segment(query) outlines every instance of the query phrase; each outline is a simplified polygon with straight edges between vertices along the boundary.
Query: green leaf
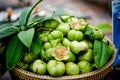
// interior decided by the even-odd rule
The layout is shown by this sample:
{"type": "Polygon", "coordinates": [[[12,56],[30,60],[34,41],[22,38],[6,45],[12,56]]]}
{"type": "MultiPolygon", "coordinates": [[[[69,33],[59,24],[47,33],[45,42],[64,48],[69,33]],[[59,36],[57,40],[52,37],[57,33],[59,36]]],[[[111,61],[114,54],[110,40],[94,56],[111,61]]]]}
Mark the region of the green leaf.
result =
{"type": "Polygon", "coordinates": [[[32,29],[28,29],[27,31],[22,31],[18,33],[18,36],[21,41],[24,45],[30,49],[30,45],[31,46],[34,35],[35,30],[33,29],[35,28],[30,28],[32,29]]]}
{"type": "Polygon", "coordinates": [[[19,20],[19,24],[23,27],[26,27],[28,23],[30,16],[34,8],[42,1],[44,0],[38,0],[38,2],[31,8],[29,8],[22,11],[24,12],[22,12],[19,20]]]}
{"type": "Polygon", "coordinates": [[[112,30],[112,26],[107,23],[100,23],[102,24],[98,24],[95,26],[99,29],[101,29],[101,31],[105,33],[112,30]]]}
{"type": "Polygon", "coordinates": [[[21,26],[26,26],[26,24],[27,16],[31,9],[31,7],[24,9],[21,14],[20,16],[19,23],[21,26]]]}
{"type": "Polygon", "coordinates": [[[100,64],[99,66],[102,67],[108,62],[111,57],[112,53],[111,50],[108,45],[104,42],[102,42],[102,52],[100,64]]]}
{"type": "Polygon", "coordinates": [[[0,40],[13,34],[14,33],[16,33],[19,29],[13,25],[9,23],[5,23],[7,24],[1,24],[0,27],[0,40]]]}
{"type": "Polygon", "coordinates": [[[109,47],[105,42],[101,41],[95,40],[94,45],[94,60],[97,67],[100,68],[106,65],[109,60],[111,57],[111,53],[112,53],[109,47]]]}
{"type": "Polygon", "coordinates": [[[85,36],[92,40],[94,37],[94,33],[92,28],[88,26],[89,27],[86,27],[84,34],[85,36]]]}
{"type": "Polygon", "coordinates": [[[87,28],[86,26],[85,33],[83,33],[87,36],[89,36],[94,33],[92,28],[88,26],[87,28]]]}
{"type": "Polygon", "coordinates": [[[7,49],[6,60],[7,69],[10,70],[13,68],[14,68],[14,66],[18,63],[21,58],[23,54],[23,52],[22,52],[24,48],[24,46],[18,38],[16,34],[15,36],[11,37],[13,38],[11,39],[7,49]]]}
{"type": "Polygon", "coordinates": [[[94,43],[94,60],[97,67],[99,68],[100,61],[102,53],[102,45],[101,41],[95,40],[94,43]]]}
{"type": "Polygon", "coordinates": [[[37,38],[35,38],[32,43],[31,48],[31,50],[32,54],[38,55],[42,50],[42,42],[37,38]]]}

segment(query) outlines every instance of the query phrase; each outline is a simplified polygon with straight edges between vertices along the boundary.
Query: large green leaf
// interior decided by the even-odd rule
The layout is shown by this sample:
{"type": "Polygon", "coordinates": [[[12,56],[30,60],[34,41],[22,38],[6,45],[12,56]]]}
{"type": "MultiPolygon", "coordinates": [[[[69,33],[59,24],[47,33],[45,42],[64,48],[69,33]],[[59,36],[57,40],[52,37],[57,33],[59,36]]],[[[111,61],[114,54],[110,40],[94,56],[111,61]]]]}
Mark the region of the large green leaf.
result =
{"type": "Polygon", "coordinates": [[[29,20],[31,14],[34,8],[42,1],[44,0],[38,0],[38,1],[34,6],[24,10],[23,11],[21,14],[19,21],[19,24],[22,26],[20,27],[26,28],[27,26],[27,24],[29,20]]]}
{"type": "Polygon", "coordinates": [[[99,29],[101,29],[101,31],[105,33],[111,31],[112,30],[112,26],[107,23],[100,23],[102,24],[98,24],[95,26],[99,29]]]}
{"type": "Polygon", "coordinates": [[[102,53],[102,45],[101,41],[95,40],[94,43],[94,59],[95,63],[97,66],[98,68],[99,66],[102,53]]]}
{"type": "Polygon", "coordinates": [[[35,38],[32,43],[31,48],[31,50],[32,54],[38,55],[42,50],[42,42],[37,38],[35,38]]]}
{"type": "Polygon", "coordinates": [[[111,56],[111,52],[112,53],[109,47],[105,42],[101,41],[95,40],[94,45],[94,60],[96,64],[97,67],[100,68],[104,66],[105,66],[105,65],[109,60],[111,56]]]}
{"type": "Polygon", "coordinates": [[[7,49],[6,60],[7,69],[10,70],[13,68],[14,68],[14,66],[18,63],[21,58],[23,54],[23,52],[24,46],[18,38],[16,34],[15,36],[11,37],[13,38],[11,39],[7,49]]]}
{"type": "Polygon", "coordinates": [[[30,28],[32,29],[28,29],[27,31],[22,31],[18,33],[18,36],[21,41],[24,45],[30,49],[30,45],[31,46],[34,35],[35,30],[33,29],[35,28],[30,28]]]}
{"type": "Polygon", "coordinates": [[[26,24],[27,16],[31,9],[31,7],[27,8],[25,8],[22,12],[20,16],[19,23],[22,27],[25,26],[26,26],[26,24]]]}
{"type": "Polygon", "coordinates": [[[14,33],[16,33],[19,29],[13,25],[9,23],[5,23],[7,24],[1,24],[0,27],[0,40],[13,34],[14,33]]]}

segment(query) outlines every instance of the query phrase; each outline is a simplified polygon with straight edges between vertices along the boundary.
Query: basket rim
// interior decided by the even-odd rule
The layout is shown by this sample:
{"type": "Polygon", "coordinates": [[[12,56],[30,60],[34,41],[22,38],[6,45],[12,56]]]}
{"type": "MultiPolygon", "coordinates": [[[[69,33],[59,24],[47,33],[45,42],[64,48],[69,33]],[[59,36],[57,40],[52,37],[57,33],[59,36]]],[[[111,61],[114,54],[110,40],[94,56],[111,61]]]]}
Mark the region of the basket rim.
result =
{"type": "Polygon", "coordinates": [[[116,56],[115,49],[114,50],[113,55],[107,64],[103,67],[93,71],[87,73],[76,75],[72,75],[72,76],[70,75],[66,75],[58,77],[54,77],[49,75],[41,75],[28,71],[18,67],[16,67],[10,71],[16,71],[21,74],[25,74],[23,75],[28,76],[42,79],[50,79],[48,80],[53,79],[51,80],[56,79],[60,79],[58,80],[63,79],[61,80],[67,79],[71,79],[71,78],[75,79],[88,77],[94,75],[95,75],[101,72],[102,71],[106,70],[107,69],[111,66],[112,69],[112,65],[116,56]]]}

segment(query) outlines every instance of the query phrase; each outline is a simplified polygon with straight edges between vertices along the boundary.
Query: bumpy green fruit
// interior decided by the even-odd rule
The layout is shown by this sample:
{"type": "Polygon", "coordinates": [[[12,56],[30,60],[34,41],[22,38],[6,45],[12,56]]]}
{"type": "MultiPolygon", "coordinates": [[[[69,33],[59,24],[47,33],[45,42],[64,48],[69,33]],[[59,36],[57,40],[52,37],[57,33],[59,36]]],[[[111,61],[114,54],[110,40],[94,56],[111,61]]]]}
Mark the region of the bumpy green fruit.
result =
{"type": "Polygon", "coordinates": [[[94,28],[96,29],[93,29],[95,37],[95,39],[102,40],[104,38],[104,34],[100,29],[94,28]]]}
{"type": "Polygon", "coordinates": [[[62,32],[55,30],[51,32],[48,36],[49,40],[60,39],[62,39],[64,35],[63,34],[62,32]]]}
{"type": "Polygon", "coordinates": [[[60,42],[62,40],[58,39],[54,39],[56,40],[50,40],[50,44],[51,42],[52,47],[56,47],[60,42]]]}
{"type": "Polygon", "coordinates": [[[69,23],[78,21],[78,19],[74,17],[70,18],[69,18],[67,22],[69,23]]]}
{"type": "Polygon", "coordinates": [[[80,55],[78,59],[80,60],[78,61],[85,60],[91,62],[93,61],[93,53],[92,49],[88,49],[87,52],[82,55],[80,55]]]}
{"type": "Polygon", "coordinates": [[[85,19],[80,19],[77,21],[72,21],[70,25],[72,29],[76,30],[80,30],[84,31],[85,28],[87,24],[84,20],[85,19]]]}
{"type": "Polygon", "coordinates": [[[109,44],[109,48],[111,49],[111,53],[114,53],[114,48],[112,44],[109,44]]]}
{"type": "Polygon", "coordinates": [[[19,61],[17,65],[18,66],[22,68],[23,69],[27,70],[28,68],[28,64],[21,61],[19,61]]]}
{"type": "Polygon", "coordinates": [[[74,62],[76,60],[76,56],[71,52],[69,52],[68,55],[68,59],[62,61],[69,62],[74,62]]]}
{"type": "Polygon", "coordinates": [[[70,16],[61,16],[61,19],[65,22],[67,22],[68,19],[70,19],[70,16]]]}
{"type": "Polygon", "coordinates": [[[45,52],[43,48],[40,54],[40,59],[42,59],[42,61],[45,57],[45,52]]]}
{"type": "Polygon", "coordinates": [[[38,56],[31,53],[25,53],[23,57],[23,61],[26,63],[30,63],[34,61],[37,57],[38,56]]]}
{"type": "Polygon", "coordinates": [[[43,48],[46,50],[50,48],[52,48],[52,46],[50,42],[46,42],[45,44],[44,42],[43,48]]]}
{"type": "Polygon", "coordinates": [[[108,41],[105,37],[101,40],[104,42],[108,45],[110,43],[108,41]]]}
{"type": "Polygon", "coordinates": [[[69,75],[78,75],[79,73],[79,69],[78,65],[73,62],[69,62],[67,63],[66,64],[66,74],[69,75]]]}
{"type": "Polygon", "coordinates": [[[62,43],[58,43],[56,46],[63,46],[62,43]]]}
{"type": "Polygon", "coordinates": [[[63,62],[55,60],[51,60],[47,63],[47,67],[48,73],[52,76],[62,76],[65,72],[65,64],[63,62]]]}
{"type": "Polygon", "coordinates": [[[63,45],[67,47],[70,46],[71,42],[71,40],[70,42],[67,38],[63,38],[62,43],[63,45]]]}
{"type": "Polygon", "coordinates": [[[44,49],[42,49],[42,52],[40,54],[40,59],[44,60],[46,62],[50,61],[49,60],[49,59],[46,55],[44,49]]]}
{"type": "Polygon", "coordinates": [[[93,48],[93,46],[92,42],[86,39],[82,41],[86,42],[84,43],[87,43],[89,49],[93,48]]]}
{"type": "Polygon", "coordinates": [[[55,29],[61,31],[65,36],[70,30],[70,28],[68,24],[66,23],[60,23],[62,24],[58,25],[59,26],[55,29]]]}
{"type": "Polygon", "coordinates": [[[60,24],[59,21],[58,21],[54,19],[51,19],[47,20],[43,22],[43,26],[46,28],[50,28],[54,29],[55,28],[60,24]]]}
{"type": "Polygon", "coordinates": [[[54,50],[54,48],[50,48],[46,50],[45,53],[46,58],[50,60],[55,58],[52,56],[52,54],[54,50]]]}
{"type": "Polygon", "coordinates": [[[47,31],[48,32],[44,32],[40,34],[39,35],[39,39],[43,42],[47,42],[48,40],[48,36],[49,32],[47,31]]]}
{"type": "Polygon", "coordinates": [[[81,31],[71,30],[69,31],[67,36],[69,40],[73,41],[74,40],[81,41],[83,38],[83,33],[81,31]]]}
{"type": "Polygon", "coordinates": [[[38,59],[34,61],[33,64],[30,65],[31,72],[32,70],[33,72],[41,75],[46,73],[47,67],[46,63],[43,61],[39,59],[38,59]]]}
{"type": "Polygon", "coordinates": [[[73,41],[72,43],[71,41],[70,49],[73,53],[78,54],[80,53],[78,52],[85,51],[88,49],[88,45],[83,41],[79,42],[77,41],[73,41]]]}
{"type": "Polygon", "coordinates": [[[81,61],[77,63],[79,64],[78,65],[81,73],[86,73],[91,72],[93,68],[92,64],[87,61],[81,61]]]}

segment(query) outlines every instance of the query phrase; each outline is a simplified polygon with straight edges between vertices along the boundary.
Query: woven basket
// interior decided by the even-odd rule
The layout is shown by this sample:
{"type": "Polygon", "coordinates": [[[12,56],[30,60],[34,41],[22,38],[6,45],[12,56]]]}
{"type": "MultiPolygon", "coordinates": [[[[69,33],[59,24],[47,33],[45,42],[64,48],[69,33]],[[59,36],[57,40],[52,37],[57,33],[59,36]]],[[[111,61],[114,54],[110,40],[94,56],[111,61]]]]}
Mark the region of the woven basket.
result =
{"type": "MultiPolygon", "coordinates": [[[[20,68],[15,68],[10,71],[11,75],[12,76],[14,80],[100,80],[104,78],[108,73],[112,71],[113,68],[112,65],[114,61],[116,54],[114,49],[114,52],[111,58],[107,64],[103,67],[88,73],[77,75],[72,76],[68,76],[54,77],[47,75],[40,75],[27,71],[20,68]]],[[[107,37],[106,39],[112,44],[111,39],[110,41],[107,37]]]]}
{"type": "Polygon", "coordinates": [[[97,70],[87,73],[73,76],[66,76],[56,77],[52,77],[48,75],[40,75],[27,71],[20,68],[15,68],[10,71],[12,77],[16,79],[14,80],[100,80],[105,77],[108,73],[112,71],[112,65],[115,58],[115,51],[110,61],[103,67],[97,70]]]}

